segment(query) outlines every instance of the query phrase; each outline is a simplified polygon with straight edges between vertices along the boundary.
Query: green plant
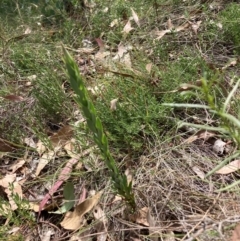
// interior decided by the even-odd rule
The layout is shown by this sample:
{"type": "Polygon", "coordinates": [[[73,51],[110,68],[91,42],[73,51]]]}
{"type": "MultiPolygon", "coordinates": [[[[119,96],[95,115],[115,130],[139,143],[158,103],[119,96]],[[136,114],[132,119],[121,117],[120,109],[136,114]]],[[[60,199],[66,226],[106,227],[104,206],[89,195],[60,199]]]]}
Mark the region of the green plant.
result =
{"type": "MultiPolygon", "coordinates": [[[[201,108],[206,110],[214,114],[219,120],[219,126],[214,126],[194,124],[186,122],[180,122],[178,127],[184,126],[188,126],[197,128],[202,129],[216,131],[220,133],[225,136],[232,138],[236,144],[239,149],[240,145],[240,122],[237,117],[233,116],[231,107],[234,102],[239,102],[236,97],[234,101],[233,98],[236,93],[240,83],[240,79],[238,79],[235,85],[225,99],[222,105],[216,99],[216,95],[213,90],[217,89],[216,84],[214,81],[210,81],[204,76],[201,80],[201,86],[192,86],[195,90],[201,93],[206,104],[189,104],[185,103],[181,104],[165,103],[162,105],[172,107],[197,108],[201,108]]],[[[214,168],[213,170],[206,174],[205,178],[206,178],[213,174],[231,160],[238,157],[240,153],[238,149],[234,154],[228,157],[214,168]]],[[[226,190],[235,186],[240,183],[240,180],[230,185],[219,190],[226,190]]],[[[196,94],[192,92],[192,94],[196,94]]]]}
{"type": "Polygon", "coordinates": [[[222,22],[224,32],[224,36],[225,40],[233,42],[235,49],[237,53],[240,53],[240,33],[239,29],[240,15],[240,5],[237,3],[231,3],[221,12],[220,17],[220,18],[222,22]]]}
{"type": "Polygon", "coordinates": [[[102,124],[100,120],[97,115],[95,108],[88,94],[84,84],[82,76],[81,76],[77,65],[73,59],[67,51],[63,47],[64,55],[64,59],[71,86],[76,94],[75,100],[81,108],[84,115],[86,119],[88,127],[93,133],[93,138],[95,142],[99,148],[104,158],[104,160],[109,170],[113,181],[114,187],[119,195],[121,195],[133,210],[134,210],[136,206],[133,192],[132,187],[132,182],[128,183],[126,175],[120,173],[120,172],[115,161],[110,153],[108,141],[104,132],[102,124]]]}

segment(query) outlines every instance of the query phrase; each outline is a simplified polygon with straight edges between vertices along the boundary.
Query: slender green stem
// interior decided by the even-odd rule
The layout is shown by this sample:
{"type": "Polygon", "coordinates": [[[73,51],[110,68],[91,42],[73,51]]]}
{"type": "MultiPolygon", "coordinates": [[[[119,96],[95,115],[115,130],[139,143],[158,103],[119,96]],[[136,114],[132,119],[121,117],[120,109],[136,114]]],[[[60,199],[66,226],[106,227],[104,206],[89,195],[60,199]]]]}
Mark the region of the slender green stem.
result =
{"type": "Polygon", "coordinates": [[[86,88],[84,84],[82,76],[80,74],[79,69],[76,63],[67,51],[63,48],[64,55],[64,59],[71,86],[74,91],[76,95],[75,100],[80,107],[86,119],[88,127],[93,133],[93,138],[100,150],[107,166],[110,171],[110,174],[112,178],[114,187],[118,194],[122,196],[127,203],[128,203],[133,210],[136,206],[134,196],[132,189],[132,182],[128,183],[126,175],[120,173],[120,172],[115,161],[110,153],[108,142],[107,138],[104,132],[102,124],[100,120],[97,115],[94,105],[89,96],[86,88]]]}

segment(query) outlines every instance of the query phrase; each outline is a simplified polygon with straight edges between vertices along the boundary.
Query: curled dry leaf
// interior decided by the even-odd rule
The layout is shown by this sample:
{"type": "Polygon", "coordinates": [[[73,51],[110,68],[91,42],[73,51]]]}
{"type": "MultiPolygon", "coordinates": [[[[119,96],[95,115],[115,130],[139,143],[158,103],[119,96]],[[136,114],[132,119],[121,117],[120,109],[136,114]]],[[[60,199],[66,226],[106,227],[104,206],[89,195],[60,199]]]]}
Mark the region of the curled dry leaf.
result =
{"type": "Polygon", "coordinates": [[[83,215],[92,210],[92,209],[98,202],[102,194],[102,192],[98,192],[97,194],[92,197],[88,199],[87,199],[75,207],[74,211],[73,212],[69,212],[65,215],[64,220],[60,223],[63,228],[69,230],[78,230],[83,224],[83,215]]]}
{"type": "Polygon", "coordinates": [[[114,111],[118,108],[117,107],[118,98],[111,100],[110,103],[110,110],[114,111]]]}
{"type": "Polygon", "coordinates": [[[223,167],[217,171],[215,172],[218,174],[229,174],[236,171],[240,169],[240,160],[235,160],[231,162],[227,165],[223,167]]]}
{"type": "Polygon", "coordinates": [[[221,155],[223,154],[225,147],[227,143],[222,141],[223,140],[219,139],[217,140],[216,140],[213,146],[213,150],[216,154],[221,155]]]}

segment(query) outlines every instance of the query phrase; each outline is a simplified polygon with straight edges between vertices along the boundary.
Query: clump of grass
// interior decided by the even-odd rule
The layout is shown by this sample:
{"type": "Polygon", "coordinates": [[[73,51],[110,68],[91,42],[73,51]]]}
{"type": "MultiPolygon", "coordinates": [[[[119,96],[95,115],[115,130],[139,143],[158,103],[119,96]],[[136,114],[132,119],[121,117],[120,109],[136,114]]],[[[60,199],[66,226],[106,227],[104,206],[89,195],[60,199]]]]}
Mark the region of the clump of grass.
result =
{"type": "Polygon", "coordinates": [[[237,3],[231,3],[221,12],[220,17],[220,18],[222,22],[224,33],[224,38],[227,42],[231,41],[234,45],[236,53],[240,54],[240,33],[239,29],[240,15],[240,5],[237,3]]]}
{"type": "Polygon", "coordinates": [[[121,195],[133,210],[135,211],[136,205],[132,188],[132,182],[128,183],[126,175],[120,173],[120,172],[115,161],[110,153],[108,142],[107,138],[103,130],[103,127],[101,122],[97,115],[95,108],[88,94],[84,84],[83,79],[79,72],[78,66],[66,50],[63,47],[64,55],[64,59],[69,77],[71,86],[76,94],[75,100],[81,108],[84,115],[86,119],[88,127],[93,133],[93,138],[95,142],[99,148],[104,158],[104,160],[110,172],[113,182],[114,187],[119,195],[121,195]]]}
{"type": "MultiPolygon", "coordinates": [[[[211,79],[210,80],[205,77],[201,77],[201,86],[195,86],[194,89],[198,92],[200,92],[202,97],[205,104],[192,104],[184,103],[186,104],[172,103],[164,103],[163,106],[191,108],[199,109],[204,109],[212,113],[215,117],[219,119],[219,126],[213,126],[196,124],[185,122],[180,122],[178,126],[188,126],[196,128],[219,132],[224,136],[232,139],[235,143],[238,149],[240,146],[240,122],[237,117],[233,113],[232,106],[234,106],[234,103],[238,102],[237,106],[239,107],[239,100],[233,98],[236,93],[238,88],[240,84],[240,79],[237,80],[236,83],[228,95],[221,102],[217,101],[216,89],[216,82],[211,79]]],[[[212,170],[204,177],[206,178],[213,174],[227,163],[233,159],[239,157],[239,150],[237,150],[232,155],[228,157],[220,163],[212,170]]],[[[221,189],[222,190],[226,190],[235,186],[240,183],[240,180],[230,185],[221,189]]],[[[196,93],[192,92],[195,97],[196,93]]]]}

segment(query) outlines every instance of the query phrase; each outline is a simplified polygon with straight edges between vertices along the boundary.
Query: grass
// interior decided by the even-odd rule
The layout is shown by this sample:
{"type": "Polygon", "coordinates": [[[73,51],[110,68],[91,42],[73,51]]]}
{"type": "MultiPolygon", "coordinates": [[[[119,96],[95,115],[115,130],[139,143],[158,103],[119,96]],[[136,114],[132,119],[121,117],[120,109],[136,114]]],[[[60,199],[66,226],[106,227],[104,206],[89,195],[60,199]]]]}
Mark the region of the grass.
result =
{"type": "MultiPolygon", "coordinates": [[[[81,4],[80,1],[71,0],[67,8],[62,1],[28,1],[12,3],[3,0],[0,9],[0,99],[1,109],[0,138],[21,147],[2,154],[1,163],[1,179],[10,173],[10,167],[23,158],[27,160],[25,165],[16,171],[18,177],[22,177],[24,170],[30,170],[23,185],[23,199],[15,199],[19,208],[0,217],[0,239],[7,240],[14,237],[23,240],[39,227],[42,231],[47,226],[38,223],[34,212],[22,207],[32,199],[40,201],[57,179],[58,173],[71,156],[63,149],[56,152],[56,157],[49,162],[38,177],[33,176],[36,161],[41,157],[38,150],[27,146],[24,142],[24,138],[31,138],[35,144],[40,140],[48,144],[46,149],[52,149],[48,137],[57,133],[62,126],[68,125],[75,126],[75,152],[80,153],[99,142],[91,135],[92,128],[84,122],[83,114],[74,101],[74,93],[67,76],[63,59],[62,44],[71,53],[78,65],[83,83],[86,87],[95,110],[94,115],[99,117],[102,123],[101,133],[106,137],[118,176],[130,178],[124,171],[130,171],[133,184],[132,189],[137,209],[148,207],[163,235],[174,236],[176,240],[188,240],[187,232],[191,236],[201,231],[201,241],[220,237],[229,237],[229,231],[219,233],[221,222],[235,223],[232,218],[239,210],[239,189],[237,184],[234,190],[228,190],[219,194],[216,191],[239,180],[239,172],[226,175],[214,174],[203,180],[196,171],[196,167],[205,174],[211,173],[218,164],[227,159],[237,151],[239,146],[238,129],[236,120],[239,116],[239,91],[236,82],[239,78],[239,17],[240,5],[236,3],[194,1],[162,0],[126,2],[122,0],[112,1],[95,1],[93,5],[81,4]],[[220,156],[211,151],[214,140],[219,138],[234,141],[230,146],[233,150],[220,156]],[[196,126],[206,126],[215,130],[214,137],[207,140],[198,139],[186,145],[186,139],[199,132],[196,126]],[[157,41],[157,31],[168,29],[169,19],[176,28],[157,41]],[[133,14],[134,10],[140,21],[131,20],[132,30],[127,34],[122,31],[133,14]],[[21,96],[24,101],[13,101],[6,99],[8,95],[21,96]],[[105,58],[95,59],[100,48],[106,54],[105,58]],[[189,123],[192,127],[178,127],[178,121],[189,123]],[[188,106],[206,105],[208,109],[194,108],[183,108],[188,106]],[[206,232],[201,230],[200,222],[208,222],[206,232]],[[6,233],[14,227],[21,228],[13,235],[6,233]],[[117,56],[120,48],[124,50],[120,62],[117,56]],[[196,33],[193,28],[198,21],[202,21],[196,33]],[[113,99],[117,100],[115,108],[110,106],[113,99]],[[182,31],[176,31],[177,27],[187,25],[182,31]],[[220,132],[220,127],[228,131],[228,134],[220,132]],[[206,80],[200,87],[199,80],[206,80]],[[170,102],[172,106],[162,105],[170,102]],[[176,108],[177,104],[181,104],[181,108],[176,108]],[[169,228],[169,224],[175,224],[169,228]]],[[[145,240],[151,237],[151,231],[144,227],[140,229],[135,218],[117,209],[123,208],[124,202],[113,202],[116,194],[112,189],[109,179],[111,172],[105,158],[100,156],[99,150],[94,149],[91,154],[81,159],[82,169],[74,169],[69,178],[75,189],[75,197],[79,197],[85,190],[105,191],[99,204],[108,218],[107,231],[111,240],[130,240],[137,235],[140,240],[145,240]],[[134,228],[138,229],[134,234],[134,228]]],[[[63,237],[67,232],[59,225],[64,215],[53,215],[44,210],[40,218],[54,224],[55,238],[63,237]]],[[[84,227],[92,235],[102,231],[94,222],[94,216],[90,213],[87,217],[88,223],[84,227]]],[[[53,195],[51,202],[56,203],[53,212],[62,204],[62,188],[53,195]]],[[[9,201],[5,194],[0,202],[1,206],[9,201]]],[[[3,145],[0,141],[0,151],[3,151],[3,145]]]]}

